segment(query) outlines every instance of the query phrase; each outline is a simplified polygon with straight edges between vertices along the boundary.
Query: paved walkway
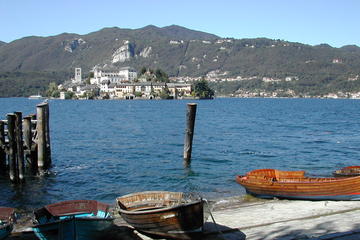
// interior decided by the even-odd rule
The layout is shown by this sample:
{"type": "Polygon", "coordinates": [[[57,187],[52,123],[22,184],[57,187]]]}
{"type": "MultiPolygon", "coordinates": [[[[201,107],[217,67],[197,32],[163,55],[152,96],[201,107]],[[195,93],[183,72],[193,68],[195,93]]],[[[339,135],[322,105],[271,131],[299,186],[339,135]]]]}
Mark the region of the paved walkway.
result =
{"type": "MultiPolygon", "coordinates": [[[[316,201],[318,202],[306,201],[270,200],[236,205],[223,203],[224,207],[218,206],[222,203],[214,205],[217,209],[214,210],[213,215],[218,226],[223,229],[222,239],[244,239],[253,240],[280,239],[284,240],[299,239],[308,239],[319,240],[332,239],[341,240],[360,239],[360,201],[316,201]]],[[[206,231],[214,231],[215,224],[206,231]]]]}

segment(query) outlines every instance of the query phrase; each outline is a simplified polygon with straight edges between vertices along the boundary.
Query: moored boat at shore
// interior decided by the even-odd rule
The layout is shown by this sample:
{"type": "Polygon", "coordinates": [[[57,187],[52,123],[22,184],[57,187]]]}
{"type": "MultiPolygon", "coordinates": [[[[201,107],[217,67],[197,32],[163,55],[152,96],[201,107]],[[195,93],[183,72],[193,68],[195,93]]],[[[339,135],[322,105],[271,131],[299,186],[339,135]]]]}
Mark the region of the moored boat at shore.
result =
{"type": "Polygon", "coordinates": [[[15,219],[15,210],[14,208],[4,207],[0,207],[0,239],[5,239],[11,233],[15,219]]]}
{"type": "Polygon", "coordinates": [[[177,239],[198,239],[198,237],[202,232],[204,221],[204,200],[200,198],[193,199],[186,197],[184,193],[178,192],[156,191],[149,191],[145,192],[135,193],[122,196],[117,198],[117,203],[120,208],[119,212],[122,217],[128,224],[132,226],[140,232],[153,236],[177,239]]]}
{"type": "Polygon", "coordinates": [[[343,178],[314,178],[305,176],[305,171],[282,171],[274,169],[259,169],[248,172],[245,176],[236,175],[236,181],[246,189],[247,193],[262,198],[273,198],[311,200],[360,200],[360,176],[343,178]]]}
{"type": "Polygon", "coordinates": [[[37,237],[42,240],[83,240],[100,239],[105,230],[111,227],[113,223],[113,219],[110,214],[108,205],[94,200],[73,200],[71,201],[65,201],[53,204],[47,205],[39,209],[34,212],[35,217],[38,224],[33,227],[33,229],[37,237]]]}
{"type": "Polygon", "coordinates": [[[347,177],[356,176],[360,176],[360,166],[350,166],[339,169],[333,172],[333,175],[336,177],[347,177]]]}

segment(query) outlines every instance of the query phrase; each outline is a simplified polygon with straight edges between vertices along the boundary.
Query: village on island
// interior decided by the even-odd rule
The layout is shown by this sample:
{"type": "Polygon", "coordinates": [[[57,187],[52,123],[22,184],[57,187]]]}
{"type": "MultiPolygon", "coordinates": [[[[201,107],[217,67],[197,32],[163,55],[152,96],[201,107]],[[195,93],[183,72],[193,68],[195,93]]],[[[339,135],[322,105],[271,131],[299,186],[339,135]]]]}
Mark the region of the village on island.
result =
{"type": "Polygon", "coordinates": [[[193,85],[189,83],[181,82],[171,82],[169,77],[160,69],[155,70],[144,68],[141,70],[139,75],[132,67],[113,67],[103,68],[95,67],[87,79],[82,78],[82,68],[75,68],[75,72],[74,77],[57,86],[49,87],[50,95],[63,99],[175,99],[194,98],[193,85]]]}

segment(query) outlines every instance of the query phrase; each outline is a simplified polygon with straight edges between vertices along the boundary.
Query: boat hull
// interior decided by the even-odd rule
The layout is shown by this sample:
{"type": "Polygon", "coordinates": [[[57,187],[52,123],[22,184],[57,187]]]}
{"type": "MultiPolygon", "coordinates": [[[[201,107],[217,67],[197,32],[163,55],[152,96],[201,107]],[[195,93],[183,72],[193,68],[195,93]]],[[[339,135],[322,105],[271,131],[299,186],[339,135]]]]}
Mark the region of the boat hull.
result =
{"type": "Polygon", "coordinates": [[[70,201],[65,201],[48,205],[35,211],[34,214],[38,224],[33,227],[33,229],[37,237],[42,240],[85,240],[100,239],[105,230],[111,227],[113,223],[113,219],[109,213],[109,205],[93,200],[72,200],[70,201]]]}
{"type": "Polygon", "coordinates": [[[100,219],[78,218],[71,219],[67,219],[50,223],[37,225],[33,227],[34,232],[39,239],[44,240],[84,240],[101,239],[101,235],[104,234],[104,231],[112,226],[113,222],[113,219],[100,219]]]}
{"type": "Polygon", "coordinates": [[[14,208],[6,207],[0,207],[0,239],[4,239],[8,236],[9,236],[13,229],[13,224],[15,220],[16,216],[15,215],[15,210],[14,208]]]}
{"type": "Polygon", "coordinates": [[[247,176],[237,176],[236,181],[246,189],[247,193],[262,198],[273,198],[307,200],[360,200],[360,176],[356,177],[340,178],[316,178],[298,177],[277,178],[268,174],[263,176],[259,175],[260,170],[256,170],[245,175],[247,176]]]}
{"type": "Polygon", "coordinates": [[[332,196],[326,195],[301,195],[299,194],[295,195],[291,195],[283,194],[273,191],[275,192],[265,194],[263,193],[252,192],[251,190],[246,189],[246,192],[249,194],[259,198],[268,199],[278,198],[279,199],[302,200],[321,201],[325,200],[340,201],[360,200],[360,192],[359,194],[351,195],[336,195],[332,196]]]}
{"type": "Polygon", "coordinates": [[[0,224],[0,239],[4,239],[8,236],[9,236],[13,228],[13,225],[11,224],[5,224],[7,225],[3,225],[1,226],[0,224]]]}
{"type": "MultiPolygon", "coordinates": [[[[204,201],[200,200],[168,207],[158,207],[151,209],[151,207],[146,207],[133,211],[125,210],[121,203],[121,198],[118,198],[118,203],[120,202],[120,208],[119,212],[122,217],[128,224],[132,226],[140,232],[144,233],[151,236],[158,236],[175,239],[197,239],[202,233],[202,229],[204,222],[204,211],[203,207],[204,201]]],[[[138,193],[146,196],[147,201],[152,198],[161,203],[161,195],[164,192],[146,192],[144,193],[138,193]]],[[[164,196],[168,193],[167,191],[164,196]]]]}

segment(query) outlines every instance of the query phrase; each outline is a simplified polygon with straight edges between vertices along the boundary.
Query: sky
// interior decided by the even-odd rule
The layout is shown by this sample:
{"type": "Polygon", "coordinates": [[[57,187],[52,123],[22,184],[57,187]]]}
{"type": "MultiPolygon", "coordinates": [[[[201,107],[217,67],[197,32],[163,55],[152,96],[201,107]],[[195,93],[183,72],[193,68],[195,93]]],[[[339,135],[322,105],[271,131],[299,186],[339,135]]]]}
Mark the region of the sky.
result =
{"type": "Polygon", "coordinates": [[[313,45],[325,43],[335,47],[340,47],[346,45],[355,45],[360,46],[360,0],[180,0],[176,1],[172,0],[103,0],[99,1],[83,0],[0,0],[0,41],[8,42],[28,36],[53,36],[66,32],[70,33],[85,34],[99,30],[105,27],[114,27],[135,29],[150,25],[161,27],[175,24],[191,29],[211,33],[219,36],[239,39],[263,37],[313,45]]]}

